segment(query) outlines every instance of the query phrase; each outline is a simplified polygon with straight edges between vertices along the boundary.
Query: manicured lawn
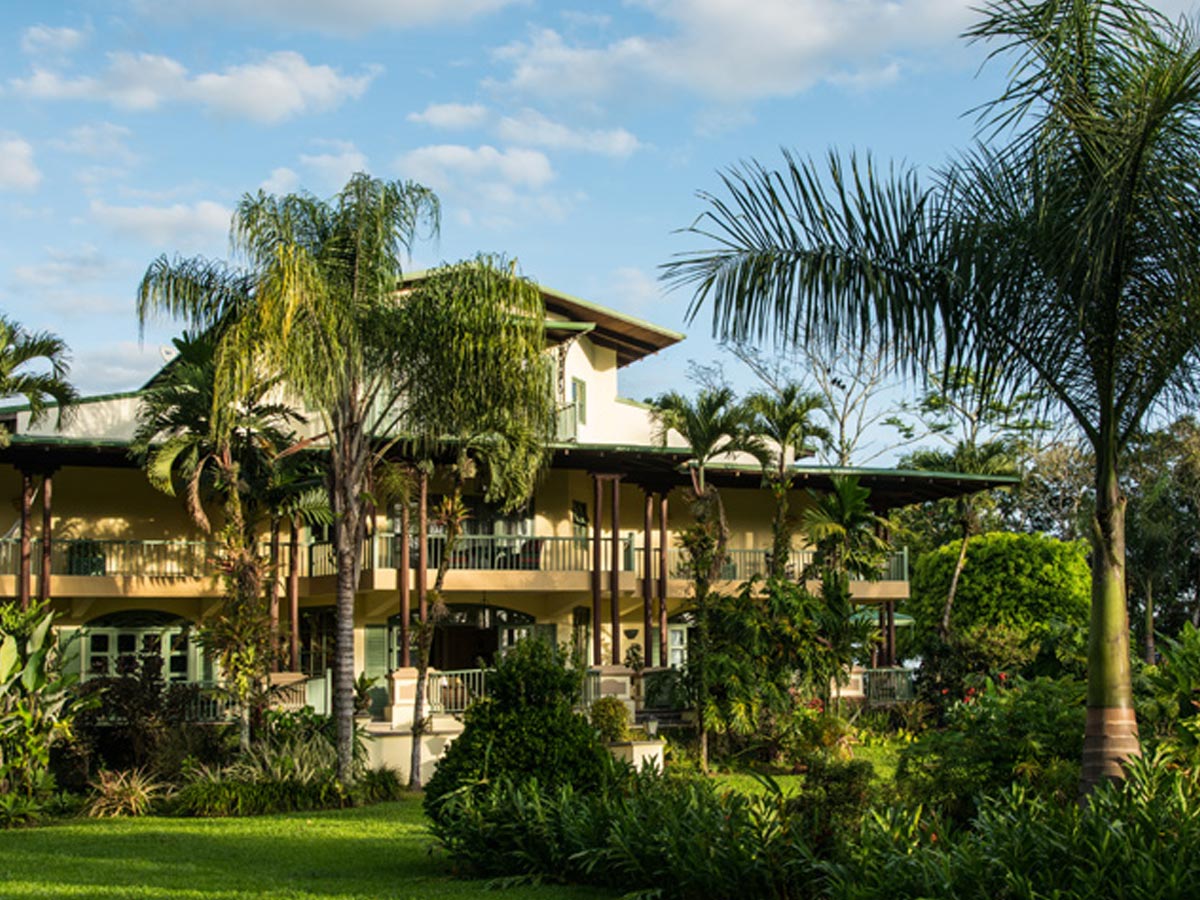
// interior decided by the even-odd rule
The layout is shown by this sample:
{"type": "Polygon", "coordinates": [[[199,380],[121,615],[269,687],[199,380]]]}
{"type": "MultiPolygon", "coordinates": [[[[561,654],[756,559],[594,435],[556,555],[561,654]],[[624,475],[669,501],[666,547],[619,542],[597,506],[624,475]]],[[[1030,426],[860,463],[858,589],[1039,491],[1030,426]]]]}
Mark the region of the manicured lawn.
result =
{"type": "Polygon", "coordinates": [[[186,898],[192,900],[241,900],[250,898],[286,898],[292,900],[407,898],[479,898],[483,900],[607,900],[615,895],[591,889],[526,885],[500,890],[489,890],[485,882],[453,879],[449,860],[432,850],[418,798],[361,809],[257,818],[214,820],[152,818],[109,821],[76,821],[39,828],[0,832],[0,896],[5,900],[36,898],[186,898]]]}

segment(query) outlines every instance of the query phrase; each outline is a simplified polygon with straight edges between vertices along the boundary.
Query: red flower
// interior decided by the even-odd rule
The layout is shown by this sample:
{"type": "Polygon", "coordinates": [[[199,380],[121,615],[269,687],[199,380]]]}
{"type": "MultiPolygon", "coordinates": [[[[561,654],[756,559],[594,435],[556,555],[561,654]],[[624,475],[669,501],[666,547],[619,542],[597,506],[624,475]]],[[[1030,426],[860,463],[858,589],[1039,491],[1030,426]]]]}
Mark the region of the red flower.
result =
{"type": "Polygon", "coordinates": [[[943,696],[944,695],[948,695],[949,693],[949,689],[947,688],[943,688],[941,692],[943,696]]]}
{"type": "Polygon", "coordinates": [[[1007,677],[1006,672],[1002,672],[998,674],[998,679],[1002,682],[1006,681],[1007,677]]]}

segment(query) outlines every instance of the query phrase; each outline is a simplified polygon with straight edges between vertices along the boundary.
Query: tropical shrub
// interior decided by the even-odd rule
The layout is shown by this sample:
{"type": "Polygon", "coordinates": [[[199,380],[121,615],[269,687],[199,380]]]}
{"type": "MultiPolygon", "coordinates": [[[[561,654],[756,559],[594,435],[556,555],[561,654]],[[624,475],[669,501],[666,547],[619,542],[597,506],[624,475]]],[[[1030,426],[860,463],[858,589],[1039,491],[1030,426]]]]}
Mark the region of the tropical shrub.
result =
{"type": "Polygon", "coordinates": [[[55,744],[70,737],[74,713],[70,689],[75,677],[64,672],[53,626],[54,614],[39,604],[23,612],[13,604],[0,605],[0,798],[0,825],[14,824],[37,817],[54,795],[55,782],[51,769],[51,753],[55,744]]]}
{"type": "Polygon", "coordinates": [[[1077,672],[1066,658],[1059,659],[1054,652],[1063,632],[1085,628],[1090,608],[1091,575],[1083,542],[1066,543],[1040,534],[989,533],[970,538],[965,564],[955,597],[949,635],[943,638],[938,629],[960,547],[957,541],[920,556],[913,569],[910,598],[904,609],[914,617],[910,650],[923,660],[916,686],[923,699],[938,705],[959,700],[972,676],[994,676],[1000,672],[1053,675],[1077,672]]]}
{"type": "Polygon", "coordinates": [[[754,796],[718,790],[710,780],[699,778],[665,778],[653,773],[627,774],[602,791],[577,790],[567,784],[551,790],[534,779],[498,781],[478,791],[449,794],[431,830],[455,860],[473,875],[516,876],[590,883],[628,892],[658,893],[665,898],[804,897],[814,884],[805,837],[809,806],[773,787],[754,796]]]}
{"type": "Polygon", "coordinates": [[[596,730],[602,741],[610,743],[628,740],[628,728],[629,718],[628,709],[622,701],[615,697],[603,697],[594,701],[589,712],[592,725],[596,730]]]}
{"type": "Polygon", "coordinates": [[[499,661],[488,682],[489,698],[470,707],[464,715],[464,731],[448,748],[426,788],[424,803],[427,814],[436,821],[439,817],[442,797],[464,786],[506,778],[518,781],[536,776],[540,783],[551,790],[563,784],[592,789],[601,783],[607,754],[587,719],[573,710],[581,689],[581,672],[568,668],[566,650],[532,640],[518,643],[499,661]]]}
{"type": "Polygon", "coordinates": [[[94,818],[133,817],[145,815],[150,812],[155,802],[163,798],[168,792],[168,786],[140,768],[126,771],[101,770],[96,780],[92,782],[93,794],[87,806],[87,815],[94,818]]]}
{"type": "Polygon", "coordinates": [[[1059,900],[1089,900],[1100,897],[1184,900],[1195,896],[1200,877],[1200,784],[1195,770],[1169,765],[1163,755],[1133,761],[1127,781],[1101,784],[1084,804],[1054,801],[1018,784],[982,801],[970,828],[954,827],[926,810],[889,808],[868,816],[847,860],[822,863],[830,900],[873,900],[883,896],[899,900],[995,900],[999,898],[1055,898],[1059,900]]]}
{"type": "MultiPolygon", "coordinates": [[[[1041,534],[999,533],[975,536],[969,540],[966,563],[956,593],[951,620],[952,631],[979,625],[1005,625],[1030,635],[1044,629],[1053,621],[1085,626],[1090,608],[1091,577],[1084,544],[1064,542],[1041,534]]],[[[914,629],[927,636],[937,632],[959,550],[957,541],[918,557],[911,579],[911,596],[904,610],[914,617],[914,629]]]]}
{"type": "Polygon", "coordinates": [[[967,697],[949,707],[945,729],[929,731],[903,749],[896,777],[897,789],[913,802],[937,808],[956,821],[966,821],[975,812],[977,799],[981,794],[998,792],[1017,782],[1026,787],[1031,794],[1045,796],[1059,802],[1070,802],[1077,791],[1085,714],[1083,683],[1073,679],[1024,679],[1014,676],[999,680],[984,679],[978,688],[968,688],[967,697]]]}

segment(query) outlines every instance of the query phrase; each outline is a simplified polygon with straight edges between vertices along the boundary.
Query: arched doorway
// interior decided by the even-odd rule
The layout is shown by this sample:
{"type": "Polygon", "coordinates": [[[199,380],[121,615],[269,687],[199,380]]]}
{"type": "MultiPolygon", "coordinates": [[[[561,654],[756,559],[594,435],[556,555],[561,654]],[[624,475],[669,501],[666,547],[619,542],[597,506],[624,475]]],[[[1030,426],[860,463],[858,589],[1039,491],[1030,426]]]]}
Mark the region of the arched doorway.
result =
{"type": "Polygon", "coordinates": [[[142,658],[149,656],[161,657],[163,680],[169,683],[190,683],[211,681],[213,677],[212,663],[204,654],[191,633],[192,623],[178,615],[150,610],[130,610],[105,615],[92,620],[79,628],[79,650],[82,678],[113,676],[134,672],[142,658]]]}
{"type": "MultiPolygon", "coordinates": [[[[443,671],[493,666],[496,657],[521,640],[534,637],[554,642],[557,628],[551,624],[537,624],[533,615],[517,610],[486,604],[448,604],[448,614],[436,631],[431,649],[430,666],[443,671]]],[[[392,666],[398,665],[399,617],[394,615],[389,621],[391,637],[388,645],[392,648],[392,666]]]]}

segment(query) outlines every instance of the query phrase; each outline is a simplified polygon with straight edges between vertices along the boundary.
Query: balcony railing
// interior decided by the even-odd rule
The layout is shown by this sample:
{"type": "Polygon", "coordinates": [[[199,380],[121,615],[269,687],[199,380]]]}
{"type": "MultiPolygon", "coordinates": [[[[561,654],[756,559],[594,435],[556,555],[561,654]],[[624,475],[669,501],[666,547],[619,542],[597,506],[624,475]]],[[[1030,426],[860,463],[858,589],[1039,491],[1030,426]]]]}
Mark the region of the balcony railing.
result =
{"type": "Polygon", "coordinates": [[[868,703],[874,705],[887,705],[912,700],[914,696],[913,671],[905,668],[887,668],[885,669],[868,669],[863,671],[863,691],[868,703]]]}
{"type": "MultiPolygon", "coordinates": [[[[490,669],[466,669],[462,670],[430,671],[426,685],[426,705],[429,713],[461,714],[473,703],[488,696],[487,683],[490,669]]],[[[586,711],[600,695],[600,672],[589,670],[584,673],[579,704],[586,711]]]]}
{"type": "MultiPolygon", "coordinates": [[[[128,577],[167,579],[209,578],[217,574],[214,562],[220,545],[213,542],[177,540],[141,540],[56,539],[52,542],[51,563],[54,575],[128,577]]],[[[592,565],[592,541],[590,537],[549,537],[505,535],[463,535],[457,540],[448,565],[451,570],[499,571],[588,572],[592,565]]],[[[766,574],[771,551],[762,549],[731,549],[720,577],[739,582],[766,574]]],[[[315,542],[300,546],[299,575],[316,577],[336,575],[336,557],[331,542],[315,542]]],[[[362,569],[395,569],[398,540],[394,534],[378,534],[363,541],[362,569]]],[[[621,537],[620,569],[644,577],[644,554],[633,532],[621,537]]],[[[908,581],[908,550],[904,548],[894,551],[881,573],[882,580],[908,581]]],[[[13,539],[0,540],[0,574],[17,574],[20,561],[19,541],[13,539]]],[[[687,578],[683,552],[672,546],[666,555],[670,578],[687,578]]],[[[445,549],[445,536],[435,535],[428,537],[428,568],[437,569],[445,549]]],[[[793,550],[787,570],[795,578],[813,561],[811,550],[793,550]]],[[[41,566],[40,540],[31,541],[31,573],[38,576],[41,566]]],[[[283,578],[289,569],[289,546],[285,540],[280,546],[279,575],[283,578]]],[[[602,550],[603,567],[607,570],[611,561],[611,539],[606,536],[602,550]]],[[[410,566],[417,566],[417,547],[415,539],[409,542],[410,566]]],[[[651,577],[658,577],[659,553],[652,553],[651,577]]],[[[265,560],[269,555],[269,546],[263,542],[258,550],[265,560]]]]}

